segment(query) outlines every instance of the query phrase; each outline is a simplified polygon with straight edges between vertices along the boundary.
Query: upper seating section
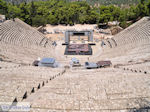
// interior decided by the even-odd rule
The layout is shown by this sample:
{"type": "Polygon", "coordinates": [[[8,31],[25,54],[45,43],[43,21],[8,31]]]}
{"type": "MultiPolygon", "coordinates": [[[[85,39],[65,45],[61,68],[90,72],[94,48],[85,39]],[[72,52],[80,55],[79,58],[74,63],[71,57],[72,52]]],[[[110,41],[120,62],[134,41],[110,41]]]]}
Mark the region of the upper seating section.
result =
{"type": "Polygon", "coordinates": [[[101,59],[112,58],[116,58],[115,61],[118,62],[122,61],[121,62],[125,61],[126,62],[134,59],[135,60],[141,59],[145,57],[146,56],[147,58],[150,54],[150,45],[149,47],[150,41],[150,17],[143,17],[143,18],[130,26],[113,37],[109,39],[104,40],[101,42],[105,44],[101,44],[103,49],[103,51],[99,57],[98,60],[101,58],[101,59]],[[118,57],[120,58],[117,58],[118,57]]]}
{"type": "Polygon", "coordinates": [[[28,25],[22,21],[18,19],[13,20],[15,21],[9,20],[8,20],[4,22],[1,24],[0,25],[0,30],[1,28],[0,35],[0,41],[4,41],[3,42],[17,45],[27,47],[31,47],[32,45],[35,46],[39,46],[46,47],[46,44],[50,42],[50,40],[49,40],[45,37],[39,32],[35,29],[28,25]]]}
{"type": "Polygon", "coordinates": [[[18,19],[14,19],[16,20],[8,20],[2,23],[0,23],[0,55],[4,56],[5,59],[3,60],[7,60],[15,62],[22,63],[30,64],[36,59],[39,57],[43,57],[52,56],[53,58],[53,51],[54,47],[52,44],[52,40],[51,42],[48,38],[44,37],[44,35],[29,25],[18,19]]]}
{"type": "Polygon", "coordinates": [[[110,44],[109,47],[106,48],[113,48],[122,46],[136,43],[138,43],[137,45],[135,44],[136,46],[138,45],[145,44],[149,43],[150,41],[150,17],[143,17],[142,19],[130,26],[116,35],[112,38],[111,39],[107,39],[107,40],[109,43],[110,44]]]}
{"type": "Polygon", "coordinates": [[[126,44],[135,43],[139,42],[143,44],[148,43],[150,42],[150,17],[143,17],[142,19],[130,26],[118,34],[113,38],[116,42],[118,46],[121,46],[126,44]]]}

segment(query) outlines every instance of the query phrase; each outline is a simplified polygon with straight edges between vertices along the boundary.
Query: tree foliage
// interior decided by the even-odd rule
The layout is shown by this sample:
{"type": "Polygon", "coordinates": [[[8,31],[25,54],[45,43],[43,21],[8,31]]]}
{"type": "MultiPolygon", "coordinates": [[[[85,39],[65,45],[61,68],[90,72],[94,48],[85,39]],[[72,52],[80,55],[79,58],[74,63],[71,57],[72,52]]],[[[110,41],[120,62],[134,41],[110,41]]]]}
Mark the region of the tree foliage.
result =
{"type": "MultiPolygon", "coordinates": [[[[126,5],[135,4],[139,3],[140,0],[64,0],[68,2],[77,1],[85,1],[89,3],[91,5],[100,4],[107,5],[112,4],[120,6],[121,5],[126,5]]],[[[41,1],[39,0],[5,0],[5,1],[16,4],[19,4],[23,2],[28,2],[37,1],[41,1]]],[[[46,0],[41,0],[44,1],[48,1],[46,0]]]]}
{"type": "Polygon", "coordinates": [[[92,6],[87,3],[89,2],[83,1],[69,2],[66,0],[58,0],[38,1],[34,1],[26,3],[25,1],[24,1],[19,4],[15,5],[10,3],[6,3],[4,0],[0,0],[0,12],[1,14],[5,14],[8,19],[13,18],[19,18],[29,24],[33,26],[38,26],[48,24],[56,25],[58,24],[71,25],[79,23],[82,24],[86,23],[89,24],[93,24],[106,23],[106,24],[110,21],[119,21],[121,26],[127,26],[127,21],[136,21],[136,20],[145,16],[149,16],[150,14],[150,0],[142,0],[136,5],[131,5],[130,8],[123,9],[117,6],[112,5],[104,6],[106,5],[101,5],[98,7],[92,6]]]}

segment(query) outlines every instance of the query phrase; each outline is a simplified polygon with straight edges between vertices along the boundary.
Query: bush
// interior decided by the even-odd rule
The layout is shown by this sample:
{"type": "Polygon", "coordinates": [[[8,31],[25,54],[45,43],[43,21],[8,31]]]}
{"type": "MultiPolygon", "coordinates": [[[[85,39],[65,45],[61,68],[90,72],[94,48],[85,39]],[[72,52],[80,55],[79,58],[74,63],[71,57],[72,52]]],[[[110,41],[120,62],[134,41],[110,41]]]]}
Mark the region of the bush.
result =
{"type": "Polygon", "coordinates": [[[46,20],[43,16],[36,15],[36,16],[32,18],[32,25],[35,26],[39,26],[44,25],[42,26],[46,25],[47,21],[46,20]]]}

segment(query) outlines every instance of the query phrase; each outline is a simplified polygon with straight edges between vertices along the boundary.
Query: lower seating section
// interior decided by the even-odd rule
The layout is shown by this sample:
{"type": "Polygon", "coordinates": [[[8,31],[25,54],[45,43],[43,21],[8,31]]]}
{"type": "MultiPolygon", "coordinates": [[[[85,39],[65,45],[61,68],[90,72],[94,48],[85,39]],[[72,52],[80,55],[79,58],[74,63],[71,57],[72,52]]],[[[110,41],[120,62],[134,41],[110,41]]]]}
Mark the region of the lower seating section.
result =
{"type": "Polygon", "coordinates": [[[15,68],[20,67],[20,64],[7,62],[1,61],[0,62],[0,69],[7,68],[14,68],[17,67],[15,68]]]}
{"type": "Polygon", "coordinates": [[[121,66],[118,67],[124,69],[122,70],[127,70],[133,72],[137,73],[136,72],[140,73],[149,74],[150,72],[150,59],[148,62],[144,62],[140,63],[132,64],[121,66]]]}
{"type": "MultiPolygon", "coordinates": [[[[21,101],[25,98],[29,96],[30,94],[35,92],[51,80],[60,75],[63,73],[63,69],[54,69],[42,67],[42,68],[30,66],[20,66],[18,67],[4,68],[0,69],[0,89],[1,89],[0,94],[0,102],[12,102],[16,99],[17,101],[21,101]]],[[[7,63],[8,66],[13,63],[7,63]]]]}
{"type": "Polygon", "coordinates": [[[145,112],[149,109],[150,103],[149,105],[150,98],[149,94],[150,90],[149,85],[149,75],[141,73],[135,73],[128,71],[128,72],[121,69],[113,68],[102,68],[104,69],[90,70],[69,70],[63,75],[55,80],[52,81],[46,86],[42,88],[37,92],[28,97],[25,101],[30,102],[32,106],[31,107],[31,111],[35,112],[39,112],[56,111],[60,112],[69,110],[71,112],[101,112],[101,111],[105,112],[112,111],[116,112],[117,111],[130,112],[130,111],[142,108],[145,112]]]}

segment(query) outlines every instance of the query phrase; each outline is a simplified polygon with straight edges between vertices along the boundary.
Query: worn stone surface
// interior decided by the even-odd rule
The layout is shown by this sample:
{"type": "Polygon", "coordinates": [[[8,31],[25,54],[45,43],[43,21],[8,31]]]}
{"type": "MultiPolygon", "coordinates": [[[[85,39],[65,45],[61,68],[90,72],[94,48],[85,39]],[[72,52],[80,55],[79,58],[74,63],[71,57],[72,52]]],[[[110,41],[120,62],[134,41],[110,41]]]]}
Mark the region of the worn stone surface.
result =
{"type": "Polygon", "coordinates": [[[150,106],[150,96],[148,93],[150,92],[149,83],[148,85],[149,79],[149,73],[148,75],[142,74],[128,73],[124,73],[122,70],[110,68],[106,68],[108,69],[101,69],[94,72],[91,70],[87,71],[83,70],[74,71],[76,70],[69,70],[63,75],[51,81],[45,85],[45,86],[35,93],[30,95],[25,101],[31,102],[32,107],[32,111],[36,111],[38,109],[44,109],[40,111],[42,111],[55,110],[59,112],[59,111],[66,112],[79,112],[77,111],[84,112],[98,112],[102,111],[123,112],[127,112],[131,109],[135,108],[137,109],[141,108],[148,107],[150,106]],[[106,70],[110,71],[107,73],[104,71],[106,70]],[[116,74],[112,73],[116,72],[116,74]]]}

